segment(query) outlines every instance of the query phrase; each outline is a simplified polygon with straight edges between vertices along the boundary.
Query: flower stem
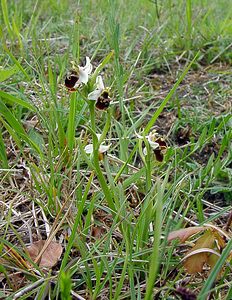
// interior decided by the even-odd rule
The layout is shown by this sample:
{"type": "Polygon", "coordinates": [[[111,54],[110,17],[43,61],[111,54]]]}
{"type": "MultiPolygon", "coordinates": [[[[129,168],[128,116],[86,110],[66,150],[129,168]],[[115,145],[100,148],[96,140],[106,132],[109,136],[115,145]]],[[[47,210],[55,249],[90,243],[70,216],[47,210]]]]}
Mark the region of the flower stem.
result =
{"type": "Polygon", "coordinates": [[[77,104],[76,93],[72,93],[70,99],[70,109],[69,114],[68,127],[67,131],[68,147],[71,153],[72,153],[74,145],[75,135],[75,115],[76,117],[77,104]]]}
{"type": "Polygon", "coordinates": [[[149,192],[151,188],[152,184],[151,171],[152,173],[151,168],[151,163],[150,156],[151,152],[150,154],[150,149],[148,149],[148,156],[147,154],[145,160],[146,158],[146,192],[149,192]]]}
{"type": "Polygon", "coordinates": [[[101,137],[98,143],[99,143],[99,147],[100,145],[104,140],[110,128],[111,120],[111,114],[109,108],[107,111],[107,116],[105,124],[102,132],[101,137]]]}
{"type": "Polygon", "coordinates": [[[110,190],[106,182],[106,180],[103,174],[99,164],[99,155],[98,157],[99,145],[98,140],[96,135],[95,112],[95,102],[90,100],[89,107],[91,121],[91,125],[93,133],[92,132],[93,148],[93,162],[95,169],[96,174],[98,178],[99,182],[105,196],[107,202],[114,215],[115,212],[115,206],[114,204],[112,195],[110,190]]]}

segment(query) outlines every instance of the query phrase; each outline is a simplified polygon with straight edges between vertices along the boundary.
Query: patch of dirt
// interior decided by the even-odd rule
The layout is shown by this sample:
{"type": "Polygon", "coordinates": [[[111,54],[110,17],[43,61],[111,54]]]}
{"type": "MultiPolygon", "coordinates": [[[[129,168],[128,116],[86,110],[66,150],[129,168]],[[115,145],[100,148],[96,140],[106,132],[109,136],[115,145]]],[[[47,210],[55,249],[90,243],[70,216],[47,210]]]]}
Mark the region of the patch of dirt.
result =
{"type": "Polygon", "coordinates": [[[177,132],[175,134],[175,141],[178,145],[182,146],[183,145],[189,144],[187,143],[190,142],[190,138],[192,134],[192,130],[189,124],[186,124],[186,127],[182,127],[178,128],[177,132]]]}
{"type": "Polygon", "coordinates": [[[209,191],[208,191],[204,193],[203,198],[204,200],[208,201],[208,202],[218,206],[219,207],[224,207],[228,206],[231,202],[230,200],[228,204],[228,200],[227,193],[223,192],[212,193],[209,191]]]}
{"type": "Polygon", "coordinates": [[[177,114],[175,110],[171,110],[171,111],[164,110],[159,116],[156,122],[157,130],[158,133],[163,136],[167,136],[171,130],[174,124],[177,119],[177,114]]]}
{"type": "Polygon", "coordinates": [[[218,154],[220,147],[220,145],[217,140],[212,140],[211,142],[206,144],[201,151],[196,152],[193,154],[193,158],[199,163],[202,165],[206,165],[211,155],[214,154],[215,156],[215,158],[218,154]]]}
{"type": "MultiPolygon", "coordinates": [[[[222,113],[227,113],[232,110],[232,96],[230,76],[231,76],[231,66],[224,64],[215,64],[196,70],[190,70],[179,86],[176,92],[181,101],[181,108],[194,106],[198,102],[212,112],[213,115],[219,115],[222,113]]],[[[154,101],[157,102],[164,99],[173,86],[180,74],[180,70],[184,70],[184,66],[177,66],[172,69],[172,74],[163,74],[163,72],[150,72],[146,80],[149,85],[154,89],[154,101]]]]}

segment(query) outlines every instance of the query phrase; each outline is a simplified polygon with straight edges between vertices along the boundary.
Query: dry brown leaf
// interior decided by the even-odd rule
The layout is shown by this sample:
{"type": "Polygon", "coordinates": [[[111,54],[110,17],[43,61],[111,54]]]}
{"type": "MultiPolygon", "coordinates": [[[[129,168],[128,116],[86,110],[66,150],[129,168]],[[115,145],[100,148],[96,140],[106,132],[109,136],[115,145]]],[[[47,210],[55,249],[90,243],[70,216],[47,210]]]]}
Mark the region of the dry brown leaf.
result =
{"type": "Polygon", "coordinates": [[[97,226],[93,226],[95,227],[92,227],[91,234],[91,236],[97,239],[99,239],[103,236],[106,231],[104,227],[97,226]]]}
{"type": "Polygon", "coordinates": [[[208,265],[210,265],[211,269],[214,267],[219,258],[217,255],[213,254],[209,255],[207,262],[208,265]]]}
{"type": "MultiPolygon", "coordinates": [[[[48,246],[42,255],[40,260],[39,262],[39,266],[42,267],[51,268],[56,265],[61,255],[63,250],[61,245],[58,243],[52,241],[48,246]]],[[[46,240],[40,240],[38,241],[33,243],[31,246],[27,247],[27,250],[32,260],[34,261],[41,251],[43,247],[46,242],[46,240]]]]}
{"type": "MultiPolygon", "coordinates": [[[[209,223],[205,223],[207,224],[204,224],[204,226],[210,228],[213,232],[217,232],[222,238],[223,236],[223,239],[229,241],[232,237],[232,235],[221,228],[219,228],[219,227],[209,223]]],[[[216,233],[215,236],[217,239],[216,233]]]]}
{"type": "Polygon", "coordinates": [[[206,252],[202,252],[202,253],[195,254],[187,258],[184,263],[184,266],[189,274],[194,274],[198,272],[202,272],[203,267],[205,263],[207,260],[208,254],[206,252]]]}
{"type": "MultiPolygon", "coordinates": [[[[193,274],[199,272],[201,272],[205,263],[208,263],[209,253],[205,252],[200,252],[191,256],[187,257],[184,263],[184,266],[189,274],[193,274]]],[[[214,235],[211,230],[207,230],[197,241],[195,245],[187,254],[188,255],[192,252],[198,249],[205,248],[213,249],[215,243],[215,239],[214,235]]]]}
{"type": "Polygon", "coordinates": [[[215,239],[217,242],[218,247],[220,250],[225,248],[226,247],[226,243],[225,241],[219,233],[218,231],[213,230],[213,232],[215,239]]]}
{"type": "Polygon", "coordinates": [[[168,240],[169,242],[173,240],[174,239],[179,238],[181,243],[185,242],[188,238],[195,234],[207,229],[206,227],[187,227],[189,228],[179,229],[181,230],[172,231],[168,236],[168,240]]]}

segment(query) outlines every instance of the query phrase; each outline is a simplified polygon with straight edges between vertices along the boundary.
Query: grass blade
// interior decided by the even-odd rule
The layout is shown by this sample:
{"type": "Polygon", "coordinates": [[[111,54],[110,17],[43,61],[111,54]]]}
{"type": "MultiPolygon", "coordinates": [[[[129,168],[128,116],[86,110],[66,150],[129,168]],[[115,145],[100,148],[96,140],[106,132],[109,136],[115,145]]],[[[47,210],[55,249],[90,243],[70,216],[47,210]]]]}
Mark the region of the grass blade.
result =
{"type": "Polygon", "coordinates": [[[149,133],[150,130],[153,126],[155,122],[163,110],[166,105],[173,95],[180,84],[191,67],[193,63],[194,63],[198,56],[199,52],[198,52],[190,63],[183,72],[180,77],[174,85],[159,107],[154,114],[149,122],[145,128],[144,133],[145,135],[149,133]]]}
{"type": "Polygon", "coordinates": [[[13,103],[17,104],[21,105],[21,106],[26,108],[32,111],[36,111],[35,107],[31,104],[21,99],[14,97],[14,96],[2,91],[0,91],[0,98],[1,96],[4,100],[5,99],[10,103],[15,104],[13,103]]]}

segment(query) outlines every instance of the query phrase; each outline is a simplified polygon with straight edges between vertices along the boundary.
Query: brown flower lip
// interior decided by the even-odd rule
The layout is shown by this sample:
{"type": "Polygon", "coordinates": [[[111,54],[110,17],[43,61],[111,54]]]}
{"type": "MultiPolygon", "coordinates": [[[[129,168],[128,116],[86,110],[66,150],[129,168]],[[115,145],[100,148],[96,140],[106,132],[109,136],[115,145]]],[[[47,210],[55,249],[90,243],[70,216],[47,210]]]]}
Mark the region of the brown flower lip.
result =
{"type": "Polygon", "coordinates": [[[104,90],[106,91],[103,91],[101,95],[98,98],[96,104],[96,108],[100,110],[106,110],[109,106],[111,101],[111,97],[110,99],[108,91],[104,90]]]}
{"type": "Polygon", "coordinates": [[[73,89],[75,85],[78,80],[78,77],[77,72],[73,71],[72,70],[71,74],[67,75],[67,77],[65,79],[65,85],[68,89],[72,90],[73,89]]]}
{"type": "Polygon", "coordinates": [[[158,148],[153,150],[156,157],[157,161],[162,162],[164,158],[164,154],[166,153],[167,148],[167,144],[164,140],[164,139],[160,137],[154,142],[156,142],[160,145],[159,146],[158,148]]]}

